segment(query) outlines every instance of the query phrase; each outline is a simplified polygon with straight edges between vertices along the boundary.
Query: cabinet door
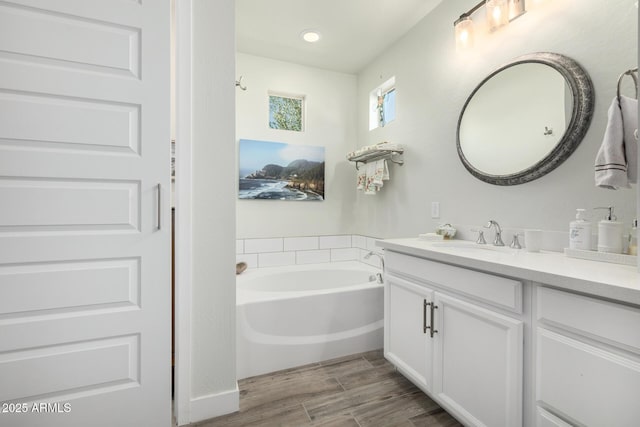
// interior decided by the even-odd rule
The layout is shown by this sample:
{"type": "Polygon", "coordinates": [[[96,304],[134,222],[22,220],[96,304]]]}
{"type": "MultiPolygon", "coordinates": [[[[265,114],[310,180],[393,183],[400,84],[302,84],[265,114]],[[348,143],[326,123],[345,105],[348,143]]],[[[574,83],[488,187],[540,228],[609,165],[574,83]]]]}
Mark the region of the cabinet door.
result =
{"type": "Polygon", "coordinates": [[[522,425],[522,406],[523,322],[441,294],[436,293],[435,304],[437,308],[434,327],[437,331],[434,342],[434,391],[437,396],[448,409],[465,420],[468,424],[476,426],[500,426],[513,427],[522,425]]]}
{"type": "Polygon", "coordinates": [[[428,331],[424,329],[429,319],[429,309],[424,303],[433,301],[433,292],[429,289],[393,276],[387,275],[385,282],[385,310],[384,351],[385,357],[415,384],[426,390],[431,390],[432,340],[428,331]]]}
{"type": "Polygon", "coordinates": [[[599,426],[634,427],[640,425],[640,407],[637,402],[640,395],[640,358],[631,354],[617,354],[602,347],[585,342],[542,328],[537,329],[537,371],[536,400],[553,411],[582,425],[599,426]]]}

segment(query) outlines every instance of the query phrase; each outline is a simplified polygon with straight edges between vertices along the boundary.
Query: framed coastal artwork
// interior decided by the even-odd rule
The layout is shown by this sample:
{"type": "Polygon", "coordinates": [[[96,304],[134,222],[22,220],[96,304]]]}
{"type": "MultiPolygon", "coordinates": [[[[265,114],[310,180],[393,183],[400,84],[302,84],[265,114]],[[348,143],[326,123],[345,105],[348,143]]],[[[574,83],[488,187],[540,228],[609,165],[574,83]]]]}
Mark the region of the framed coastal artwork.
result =
{"type": "Polygon", "coordinates": [[[284,143],[241,139],[239,143],[239,186],[238,195],[239,199],[283,200],[300,201],[318,201],[325,199],[324,186],[325,158],[324,147],[317,146],[295,145],[284,143]]]}

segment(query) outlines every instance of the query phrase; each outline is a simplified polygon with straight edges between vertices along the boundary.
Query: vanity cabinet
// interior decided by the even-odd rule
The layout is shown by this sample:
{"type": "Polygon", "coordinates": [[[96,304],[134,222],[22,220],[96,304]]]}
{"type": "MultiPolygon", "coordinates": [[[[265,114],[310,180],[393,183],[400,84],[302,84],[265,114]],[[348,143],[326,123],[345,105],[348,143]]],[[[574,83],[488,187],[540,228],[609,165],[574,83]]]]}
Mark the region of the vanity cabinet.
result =
{"type": "Polygon", "coordinates": [[[640,423],[640,281],[636,267],[573,259],[554,252],[532,253],[504,248],[479,247],[459,242],[426,242],[415,239],[392,239],[378,242],[385,250],[385,355],[399,370],[466,426],[566,427],[571,426],[606,427],[639,427],[640,423]]]}
{"type": "Polygon", "coordinates": [[[385,356],[397,369],[466,425],[477,426],[501,426],[514,427],[522,425],[522,406],[523,322],[520,318],[522,306],[522,284],[517,281],[396,253],[390,252],[385,255],[388,273],[385,278],[385,356]],[[500,311],[513,311],[513,316],[505,315],[500,311]]]}
{"type": "Polygon", "coordinates": [[[624,305],[543,286],[536,286],[536,322],[535,343],[537,426],[561,426],[574,425],[632,427],[640,424],[640,308],[624,305]]]}

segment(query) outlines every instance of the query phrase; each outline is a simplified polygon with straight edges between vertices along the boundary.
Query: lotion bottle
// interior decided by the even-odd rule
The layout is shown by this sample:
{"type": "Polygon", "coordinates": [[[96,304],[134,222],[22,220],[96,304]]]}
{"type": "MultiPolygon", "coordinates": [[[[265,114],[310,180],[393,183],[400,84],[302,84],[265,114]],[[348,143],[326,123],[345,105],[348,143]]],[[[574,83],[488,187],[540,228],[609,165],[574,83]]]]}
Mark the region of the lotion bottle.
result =
{"type": "Polygon", "coordinates": [[[613,207],[595,208],[597,209],[608,209],[608,213],[605,218],[598,223],[598,252],[614,253],[621,254],[623,247],[623,223],[615,220],[617,219],[613,213],[613,207]]]}
{"type": "Polygon", "coordinates": [[[576,214],[575,221],[570,222],[570,232],[569,245],[570,249],[591,250],[591,223],[586,220],[586,213],[585,209],[577,209],[576,214]]]}

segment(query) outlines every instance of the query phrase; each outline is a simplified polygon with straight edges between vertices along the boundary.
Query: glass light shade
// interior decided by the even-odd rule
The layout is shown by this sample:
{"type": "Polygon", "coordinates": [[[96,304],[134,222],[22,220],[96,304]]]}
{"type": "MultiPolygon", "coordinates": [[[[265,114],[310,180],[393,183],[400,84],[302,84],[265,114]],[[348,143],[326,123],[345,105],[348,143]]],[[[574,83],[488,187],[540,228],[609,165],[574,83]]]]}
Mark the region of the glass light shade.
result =
{"type": "Polygon", "coordinates": [[[468,16],[464,17],[461,17],[455,24],[454,28],[455,32],[456,44],[456,50],[460,52],[468,49],[473,47],[474,39],[474,25],[472,19],[468,16]]]}
{"type": "Polygon", "coordinates": [[[509,0],[509,21],[512,21],[526,12],[525,0],[509,0]]]}
{"type": "Polygon", "coordinates": [[[508,0],[486,0],[485,6],[487,14],[487,22],[488,22],[490,31],[494,31],[499,28],[509,23],[509,17],[508,0]]]}

